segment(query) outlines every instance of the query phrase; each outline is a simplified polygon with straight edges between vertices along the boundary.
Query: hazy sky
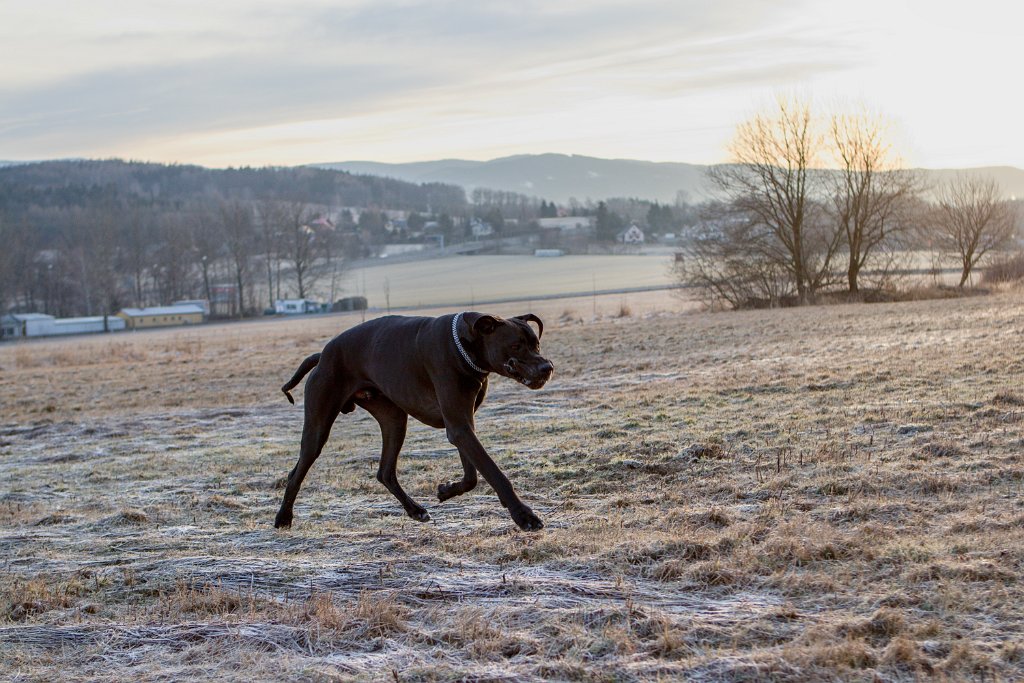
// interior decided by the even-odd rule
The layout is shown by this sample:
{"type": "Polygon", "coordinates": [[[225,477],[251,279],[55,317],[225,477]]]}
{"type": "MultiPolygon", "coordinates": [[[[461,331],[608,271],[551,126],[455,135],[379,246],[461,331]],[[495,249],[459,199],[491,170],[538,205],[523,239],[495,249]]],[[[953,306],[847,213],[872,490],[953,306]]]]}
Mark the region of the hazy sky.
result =
{"type": "Polygon", "coordinates": [[[283,165],[342,160],[411,161],[451,157],[482,159],[521,153],[561,152],[607,157],[707,163],[722,161],[735,125],[782,92],[810,95],[823,107],[861,103],[890,117],[901,154],[910,165],[933,167],[1024,164],[1024,3],[1011,0],[868,0],[768,2],[764,0],[545,0],[452,0],[444,2],[371,0],[218,0],[114,1],[0,0],[0,159],[115,157],[211,165],[283,165]]]}

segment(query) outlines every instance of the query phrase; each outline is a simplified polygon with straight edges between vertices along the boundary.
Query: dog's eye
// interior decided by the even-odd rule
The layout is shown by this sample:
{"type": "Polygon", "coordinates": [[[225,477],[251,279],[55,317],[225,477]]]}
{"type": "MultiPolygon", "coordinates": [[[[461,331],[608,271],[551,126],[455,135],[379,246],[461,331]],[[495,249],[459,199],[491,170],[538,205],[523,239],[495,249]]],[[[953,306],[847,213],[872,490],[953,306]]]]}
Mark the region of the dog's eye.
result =
{"type": "Polygon", "coordinates": [[[512,352],[513,351],[519,351],[522,349],[522,345],[519,343],[513,343],[511,347],[512,352]]]}

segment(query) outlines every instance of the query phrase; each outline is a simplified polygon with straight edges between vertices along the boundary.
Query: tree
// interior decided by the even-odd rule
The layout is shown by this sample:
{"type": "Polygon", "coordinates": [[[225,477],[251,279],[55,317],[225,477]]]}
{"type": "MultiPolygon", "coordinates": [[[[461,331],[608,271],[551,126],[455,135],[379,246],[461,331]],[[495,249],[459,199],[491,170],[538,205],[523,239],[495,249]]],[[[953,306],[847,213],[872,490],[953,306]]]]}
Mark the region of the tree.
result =
{"type": "Polygon", "coordinates": [[[657,202],[651,203],[646,214],[646,222],[649,229],[655,233],[659,233],[671,231],[674,226],[675,220],[672,209],[669,205],[661,205],[657,202]]]}
{"type": "Polygon", "coordinates": [[[934,219],[934,226],[938,233],[939,243],[959,256],[962,268],[959,287],[963,287],[968,280],[975,265],[990,251],[1006,244],[1014,234],[1016,227],[1016,215],[1010,202],[1002,199],[998,183],[992,177],[958,175],[955,179],[940,187],[934,219]]]}
{"type": "Polygon", "coordinates": [[[203,292],[208,303],[213,304],[211,272],[223,252],[224,244],[222,231],[215,214],[211,207],[202,204],[197,206],[192,210],[189,222],[189,229],[192,248],[199,265],[203,283],[203,292]]]}
{"type": "Polygon", "coordinates": [[[282,232],[281,227],[286,223],[286,217],[280,203],[272,200],[265,200],[260,203],[258,208],[260,229],[259,234],[259,245],[264,257],[264,264],[266,269],[268,306],[273,309],[275,300],[280,298],[280,269],[282,254],[282,232]],[[276,296],[275,295],[275,274],[277,279],[276,296]]]}
{"type": "Polygon", "coordinates": [[[13,292],[16,281],[15,256],[15,251],[12,247],[16,236],[11,226],[0,213],[0,243],[6,246],[0,250],[0,316],[6,314],[9,303],[13,298],[13,292]]]}
{"type": "Polygon", "coordinates": [[[233,267],[237,298],[237,314],[242,317],[246,310],[244,293],[246,285],[250,278],[250,264],[254,246],[253,216],[249,206],[237,200],[221,203],[219,212],[225,245],[233,267]]]}
{"type": "Polygon", "coordinates": [[[870,258],[907,228],[908,201],[916,195],[920,184],[916,174],[901,168],[891,153],[891,147],[883,138],[884,124],[880,117],[863,114],[833,116],[831,124],[831,135],[838,171],[831,176],[833,183],[831,212],[847,248],[847,281],[849,293],[857,293],[860,287],[859,276],[870,258]]]}
{"type": "Polygon", "coordinates": [[[110,220],[121,225],[114,226],[119,228],[122,235],[119,241],[121,245],[121,269],[130,273],[132,277],[132,298],[136,307],[146,306],[145,275],[152,261],[153,232],[152,215],[141,207],[137,206],[127,210],[121,210],[114,204],[107,209],[111,212],[110,220]]]}
{"type": "Polygon", "coordinates": [[[823,137],[816,131],[809,104],[781,98],[773,115],[760,114],[739,126],[730,148],[733,163],[712,167],[709,172],[709,179],[727,199],[732,219],[749,221],[756,232],[765,231],[772,236],[768,253],[791,277],[801,303],[806,303],[828,282],[830,263],[839,243],[839,232],[827,226],[821,200],[823,193],[822,173],[814,171],[823,147],[823,137]]]}
{"type": "Polygon", "coordinates": [[[735,309],[784,306],[791,303],[795,292],[794,283],[790,271],[779,257],[777,239],[773,232],[761,223],[736,215],[734,208],[720,203],[711,203],[704,208],[702,227],[684,249],[679,252],[673,266],[673,272],[679,280],[702,291],[709,303],[714,306],[723,302],[735,309]]]}
{"type": "Polygon", "coordinates": [[[412,233],[420,233],[423,231],[426,219],[421,213],[413,211],[409,215],[407,221],[408,230],[412,233]]]}
{"type": "Polygon", "coordinates": [[[624,226],[624,222],[622,218],[618,213],[609,210],[608,206],[604,201],[600,201],[597,207],[595,217],[595,236],[599,241],[608,242],[614,242],[618,233],[624,226]]]}
{"type": "Polygon", "coordinates": [[[316,233],[310,224],[315,216],[304,202],[294,201],[284,206],[285,223],[282,228],[283,232],[282,246],[285,260],[291,264],[296,281],[298,299],[306,298],[315,280],[315,264],[318,257],[319,245],[316,233]]]}
{"type": "Polygon", "coordinates": [[[192,290],[190,276],[194,271],[194,263],[195,253],[191,246],[189,226],[181,215],[168,214],[159,220],[156,227],[157,244],[152,275],[155,283],[159,302],[166,303],[187,297],[192,290]]]}

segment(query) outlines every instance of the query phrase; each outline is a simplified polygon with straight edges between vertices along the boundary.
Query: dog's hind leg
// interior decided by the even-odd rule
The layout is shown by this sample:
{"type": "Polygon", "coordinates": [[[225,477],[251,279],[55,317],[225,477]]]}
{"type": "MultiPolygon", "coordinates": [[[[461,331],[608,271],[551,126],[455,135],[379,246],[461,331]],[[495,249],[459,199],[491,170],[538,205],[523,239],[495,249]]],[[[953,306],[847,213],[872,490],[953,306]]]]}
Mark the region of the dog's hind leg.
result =
{"type": "Polygon", "coordinates": [[[475,488],[478,480],[478,475],[475,466],[469,461],[467,457],[460,452],[460,457],[464,470],[464,474],[462,480],[439,484],[437,492],[439,501],[443,502],[456,496],[461,495],[475,488]]]}
{"type": "Polygon", "coordinates": [[[430,517],[427,511],[410,497],[403,489],[397,480],[397,459],[405,439],[408,420],[408,415],[385,396],[375,392],[369,392],[364,399],[357,394],[357,404],[367,410],[379,423],[382,436],[382,449],[377,476],[378,480],[396,497],[410,517],[419,521],[429,521],[430,517]]]}
{"type": "Polygon", "coordinates": [[[315,370],[306,382],[304,407],[305,413],[299,460],[289,474],[283,500],[275,521],[275,528],[290,527],[293,519],[293,505],[305,476],[320,454],[329,436],[331,428],[340,411],[341,406],[336,393],[331,391],[328,381],[315,370]]]}

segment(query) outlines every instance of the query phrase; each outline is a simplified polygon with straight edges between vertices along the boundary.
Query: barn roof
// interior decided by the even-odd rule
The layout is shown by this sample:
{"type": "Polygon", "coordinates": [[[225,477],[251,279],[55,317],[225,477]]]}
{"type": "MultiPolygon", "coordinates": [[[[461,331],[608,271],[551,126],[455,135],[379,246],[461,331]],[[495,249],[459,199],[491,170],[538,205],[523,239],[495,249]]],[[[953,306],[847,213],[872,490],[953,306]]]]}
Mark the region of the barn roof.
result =
{"type": "Polygon", "coordinates": [[[3,317],[9,317],[20,322],[43,320],[53,320],[54,316],[38,313],[13,313],[3,317]]]}

